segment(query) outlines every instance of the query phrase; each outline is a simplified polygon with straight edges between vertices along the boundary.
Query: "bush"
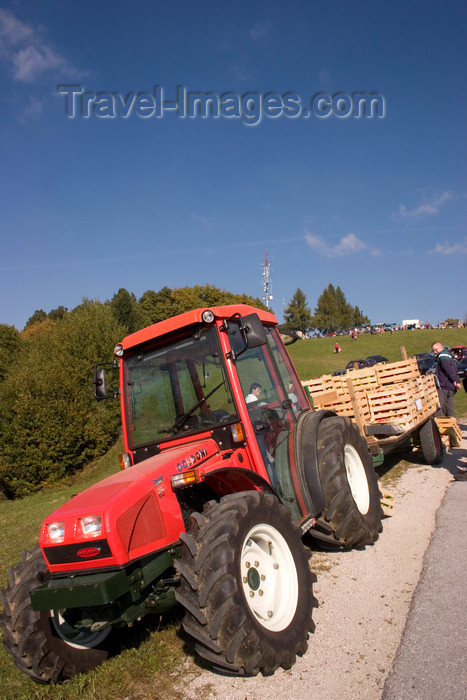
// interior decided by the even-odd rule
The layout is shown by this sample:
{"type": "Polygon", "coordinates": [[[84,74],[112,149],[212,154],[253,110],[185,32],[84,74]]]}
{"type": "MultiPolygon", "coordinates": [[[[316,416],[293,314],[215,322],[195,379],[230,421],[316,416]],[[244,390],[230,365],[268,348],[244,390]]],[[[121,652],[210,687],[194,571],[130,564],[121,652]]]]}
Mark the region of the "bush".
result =
{"type": "Polygon", "coordinates": [[[22,353],[17,363],[11,366],[5,380],[0,387],[0,489],[9,497],[23,496],[49,483],[53,483],[72,473],[105,452],[118,434],[119,422],[118,401],[95,402],[92,389],[92,367],[99,361],[111,358],[114,344],[125,335],[125,331],[116,321],[108,304],[85,300],[80,306],[56,321],[43,324],[25,340],[22,353]]]}

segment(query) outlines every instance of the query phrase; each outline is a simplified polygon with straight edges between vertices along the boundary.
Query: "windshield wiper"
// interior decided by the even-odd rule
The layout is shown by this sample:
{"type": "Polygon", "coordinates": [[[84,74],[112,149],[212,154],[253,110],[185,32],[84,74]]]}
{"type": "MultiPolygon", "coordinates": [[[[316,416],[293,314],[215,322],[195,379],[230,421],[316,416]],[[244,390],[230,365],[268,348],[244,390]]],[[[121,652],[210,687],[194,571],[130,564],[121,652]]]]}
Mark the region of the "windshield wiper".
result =
{"type": "Polygon", "coordinates": [[[194,412],[200,405],[214,394],[220,387],[224,385],[224,381],[223,381],[215,387],[205,396],[204,396],[193,406],[184,414],[179,418],[178,418],[170,429],[174,433],[178,431],[182,426],[191,416],[194,412]]]}

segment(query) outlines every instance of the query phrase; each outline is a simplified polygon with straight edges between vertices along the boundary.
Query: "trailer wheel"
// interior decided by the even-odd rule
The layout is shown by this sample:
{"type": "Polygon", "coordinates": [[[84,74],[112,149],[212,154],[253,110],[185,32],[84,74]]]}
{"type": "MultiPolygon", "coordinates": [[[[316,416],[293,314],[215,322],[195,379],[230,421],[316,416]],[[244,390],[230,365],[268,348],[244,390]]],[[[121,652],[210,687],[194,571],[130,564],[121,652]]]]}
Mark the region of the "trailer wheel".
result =
{"type": "Polygon", "coordinates": [[[5,634],[4,645],[6,649],[13,657],[15,665],[24,673],[41,683],[58,682],[70,678],[79,673],[96,667],[108,656],[109,650],[104,644],[111,628],[94,633],[76,629],[66,622],[63,611],[33,611],[30,599],[30,592],[47,581],[50,576],[39,546],[30,552],[25,550],[18,566],[9,570],[9,586],[0,595],[5,610],[0,617],[0,624],[5,634]]]}
{"type": "Polygon", "coordinates": [[[199,655],[213,666],[236,675],[272,674],[278,667],[291,668],[297,657],[306,651],[308,632],[313,631],[312,610],[317,603],[312,594],[313,575],[308,565],[309,551],[302,544],[300,530],[291,523],[289,511],[272,495],[254,491],[224,496],[219,503],[211,502],[203,513],[192,514],[190,530],[181,536],[184,545],[181,559],[177,565],[181,575],[181,585],[175,597],[186,609],[183,628],[195,641],[195,648],[199,655]]]}
{"type": "Polygon", "coordinates": [[[438,464],[442,462],[443,456],[443,446],[439,430],[435,420],[431,418],[424,423],[419,432],[419,439],[424,460],[428,464],[438,464]]]}
{"type": "Polygon", "coordinates": [[[359,434],[357,426],[348,418],[333,416],[322,419],[319,427],[317,452],[319,473],[326,506],[321,516],[330,525],[336,542],[345,547],[365,546],[376,541],[382,529],[381,521],[382,513],[380,501],[381,497],[372,458],[364,441],[359,434]]]}

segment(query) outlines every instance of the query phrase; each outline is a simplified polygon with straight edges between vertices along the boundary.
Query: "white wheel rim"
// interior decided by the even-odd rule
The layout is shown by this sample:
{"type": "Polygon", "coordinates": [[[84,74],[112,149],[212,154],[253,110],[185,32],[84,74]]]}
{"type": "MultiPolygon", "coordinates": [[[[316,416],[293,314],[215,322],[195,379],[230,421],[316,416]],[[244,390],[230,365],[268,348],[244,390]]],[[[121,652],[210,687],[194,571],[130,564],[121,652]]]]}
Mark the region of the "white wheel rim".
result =
{"type": "Polygon", "coordinates": [[[71,647],[78,649],[82,649],[95,648],[104,641],[109,634],[111,630],[110,626],[97,631],[92,631],[88,629],[79,629],[74,627],[65,620],[60,611],[55,611],[50,612],[54,627],[57,633],[62,640],[71,647]]]}
{"type": "Polygon", "coordinates": [[[282,535],[272,526],[265,524],[258,524],[250,530],[244,542],[241,553],[241,579],[246,600],[250,609],[259,623],[269,630],[276,632],[284,630],[291,622],[297,609],[298,599],[298,579],[294,560],[288,544],[282,535]]]}
{"type": "Polygon", "coordinates": [[[360,513],[364,515],[368,512],[370,504],[370,494],[365,469],[361,459],[356,449],[352,445],[347,444],[344,449],[344,459],[347,478],[353,499],[355,502],[360,513]]]}

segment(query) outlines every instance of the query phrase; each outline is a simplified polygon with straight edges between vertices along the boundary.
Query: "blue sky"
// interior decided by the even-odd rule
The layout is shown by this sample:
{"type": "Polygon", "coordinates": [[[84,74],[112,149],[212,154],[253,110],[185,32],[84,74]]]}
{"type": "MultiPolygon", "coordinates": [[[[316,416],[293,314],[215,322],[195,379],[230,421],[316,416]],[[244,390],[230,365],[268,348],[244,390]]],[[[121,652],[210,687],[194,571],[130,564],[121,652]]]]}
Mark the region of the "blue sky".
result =
{"type": "Polygon", "coordinates": [[[375,322],[400,322],[408,317],[436,323],[450,316],[467,318],[466,273],[467,251],[465,162],[466,6],[463,2],[310,0],[286,2],[148,2],[4,1],[0,10],[0,238],[0,321],[21,328],[36,309],[73,308],[85,297],[107,300],[122,286],[140,297],[146,290],[209,283],[233,292],[262,297],[262,263],[267,249],[272,263],[272,306],[279,318],[298,286],[304,291],[312,311],[321,292],[330,283],[340,286],[350,304],[357,305],[375,322]],[[266,116],[254,127],[237,118],[181,118],[173,111],[157,117],[142,118],[134,111],[127,117],[67,116],[59,85],[74,85],[91,94],[153,93],[156,85],[162,86],[167,99],[175,100],[177,85],[191,93],[299,95],[305,107],[316,94],[379,93],[384,99],[384,117],[266,116]]]}

